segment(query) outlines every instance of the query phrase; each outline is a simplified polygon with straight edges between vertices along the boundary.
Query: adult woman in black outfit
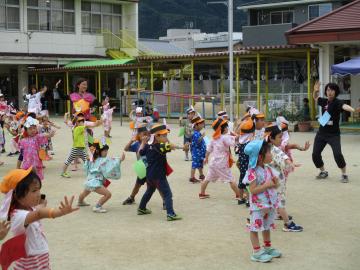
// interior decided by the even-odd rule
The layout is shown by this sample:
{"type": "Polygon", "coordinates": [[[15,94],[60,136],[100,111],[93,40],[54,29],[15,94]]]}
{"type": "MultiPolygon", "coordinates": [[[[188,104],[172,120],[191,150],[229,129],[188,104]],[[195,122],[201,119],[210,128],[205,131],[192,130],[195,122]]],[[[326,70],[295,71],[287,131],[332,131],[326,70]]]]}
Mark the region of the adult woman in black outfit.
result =
{"type": "Polygon", "coordinates": [[[323,119],[322,124],[320,124],[319,130],[316,135],[314,142],[312,157],[315,166],[321,170],[317,178],[320,179],[324,179],[328,177],[328,173],[325,169],[321,154],[327,143],[331,146],[335,160],[342,173],[341,182],[348,183],[349,179],[346,173],[346,163],[341,150],[340,132],[339,123],[342,111],[354,112],[355,111],[351,106],[344,104],[343,100],[336,99],[340,92],[338,84],[332,83],[328,83],[325,87],[325,97],[323,98],[319,97],[320,83],[316,82],[314,86],[313,98],[322,109],[323,119]]]}

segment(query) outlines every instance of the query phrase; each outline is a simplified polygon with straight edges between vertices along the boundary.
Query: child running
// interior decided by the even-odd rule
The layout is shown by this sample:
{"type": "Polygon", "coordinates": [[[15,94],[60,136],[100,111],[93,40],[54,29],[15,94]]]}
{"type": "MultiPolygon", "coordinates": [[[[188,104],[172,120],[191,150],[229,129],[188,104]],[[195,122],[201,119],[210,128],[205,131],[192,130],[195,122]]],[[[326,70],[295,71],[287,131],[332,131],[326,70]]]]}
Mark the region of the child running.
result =
{"type": "Polygon", "coordinates": [[[250,201],[250,224],[248,228],[250,232],[250,238],[253,250],[253,254],[251,256],[251,260],[257,262],[270,262],[273,258],[277,258],[281,256],[281,253],[277,250],[271,247],[270,229],[275,229],[274,221],[276,214],[276,210],[278,206],[278,198],[276,189],[279,185],[279,180],[273,176],[272,171],[267,165],[271,162],[272,158],[269,144],[262,140],[254,140],[247,144],[244,151],[249,157],[249,166],[248,175],[246,181],[249,185],[250,193],[249,197],[250,201]],[[261,250],[258,233],[262,232],[264,244],[264,249],[261,250]]]}
{"type": "Polygon", "coordinates": [[[146,175],[147,179],[147,189],[142,198],[138,210],[138,215],[143,215],[152,214],[151,210],[146,208],[147,204],[157,188],[161,194],[164,200],[167,213],[167,221],[174,221],[182,219],[181,217],[174,212],[173,206],[172,193],[168,182],[167,177],[172,171],[167,162],[166,154],[172,150],[179,149],[183,149],[181,148],[169,143],[167,136],[169,131],[165,125],[156,124],[150,129],[151,137],[149,141],[143,140],[138,153],[142,156],[146,155],[147,163],[148,163],[146,175]]]}
{"type": "Polygon", "coordinates": [[[28,116],[24,125],[25,133],[19,143],[19,146],[22,158],[21,169],[27,169],[33,167],[39,178],[42,180],[44,179],[43,170],[43,163],[41,159],[39,153],[41,149],[42,145],[44,145],[48,142],[48,138],[54,137],[55,132],[39,134],[38,129],[39,122],[35,119],[30,116],[28,116]]]}
{"type": "Polygon", "coordinates": [[[205,127],[204,122],[206,121],[199,116],[197,116],[191,120],[191,122],[193,126],[193,133],[191,141],[191,149],[192,161],[191,176],[189,180],[192,183],[198,183],[203,180],[205,179],[205,177],[203,173],[203,169],[204,161],[206,153],[206,147],[204,139],[205,133],[201,133],[201,130],[205,127]],[[199,179],[201,180],[196,179],[195,176],[196,170],[200,171],[199,172],[199,179]]]}
{"type": "Polygon", "coordinates": [[[111,192],[106,188],[109,183],[109,179],[120,179],[121,174],[120,167],[120,163],[125,160],[125,155],[123,152],[121,159],[115,158],[107,158],[109,147],[108,145],[102,145],[98,142],[95,141],[93,145],[95,149],[91,160],[87,160],[84,165],[85,171],[87,175],[87,180],[85,183],[85,187],[84,191],[80,194],[78,202],[78,206],[88,206],[90,205],[83,200],[92,192],[102,195],[97,204],[93,208],[93,212],[98,213],[105,213],[108,211],[102,207],[111,197],[111,192]]]}
{"type": "Polygon", "coordinates": [[[71,176],[67,173],[67,169],[70,164],[75,160],[79,158],[83,159],[84,164],[87,159],[86,141],[87,131],[86,133],[86,128],[91,128],[99,126],[102,124],[102,120],[97,120],[94,124],[94,125],[89,126],[85,121],[84,115],[80,112],[78,115],[74,117],[73,121],[72,121],[74,126],[73,131],[73,145],[70,152],[68,157],[65,162],[61,176],[65,178],[71,178],[71,176]]]}
{"type": "Polygon", "coordinates": [[[232,176],[231,169],[233,162],[230,151],[230,147],[234,147],[238,138],[234,136],[228,135],[228,128],[227,121],[219,118],[213,122],[212,127],[214,130],[213,139],[207,147],[206,158],[205,156],[204,164],[209,163],[209,169],[204,181],[202,181],[201,186],[201,190],[199,194],[199,199],[205,199],[210,197],[210,195],[205,193],[207,186],[210,182],[221,181],[224,183],[229,183],[231,188],[234,192],[236,196],[236,199],[240,199],[240,193],[235,181],[234,177],[232,176]]]}
{"type": "Polygon", "coordinates": [[[49,254],[49,249],[42,225],[40,222],[41,219],[49,218],[54,219],[71,213],[79,209],[72,206],[74,197],[68,199],[65,195],[64,199],[57,208],[50,208],[46,207],[46,201],[40,203],[42,182],[36,173],[35,173],[30,166],[27,170],[19,169],[12,170],[5,176],[0,184],[0,191],[6,195],[0,210],[0,219],[4,219],[11,222],[11,231],[14,235],[1,247],[7,249],[0,252],[5,256],[0,258],[2,269],[17,269],[46,270],[50,269],[49,254]]]}

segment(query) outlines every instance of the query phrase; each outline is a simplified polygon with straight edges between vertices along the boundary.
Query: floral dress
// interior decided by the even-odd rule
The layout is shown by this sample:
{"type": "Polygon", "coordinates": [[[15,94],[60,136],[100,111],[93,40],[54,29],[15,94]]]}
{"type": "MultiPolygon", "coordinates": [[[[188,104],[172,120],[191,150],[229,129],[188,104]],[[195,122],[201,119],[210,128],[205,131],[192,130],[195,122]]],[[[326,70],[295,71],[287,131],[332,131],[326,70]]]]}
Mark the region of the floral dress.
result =
{"type": "Polygon", "coordinates": [[[273,145],[272,144],[271,150],[272,158],[272,162],[270,165],[273,170],[273,174],[277,174],[276,177],[278,177],[279,181],[278,193],[280,201],[280,203],[279,207],[281,208],[285,208],[286,200],[286,179],[287,181],[286,175],[291,171],[291,167],[287,166],[286,162],[289,158],[280,148],[273,145]]]}
{"type": "Polygon", "coordinates": [[[205,158],[206,151],[206,147],[204,139],[202,138],[200,137],[202,136],[200,132],[198,131],[194,131],[194,133],[192,136],[191,148],[192,162],[192,169],[196,169],[203,168],[203,162],[205,158]]]}
{"type": "Polygon", "coordinates": [[[45,135],[41,134],[36,134],[36,135],[32,137],[28,137],[21,139],[19,143],[19,147],[23,156],[23,161],[21,167],[23,169],[27,169],[32,166],[36,171],[37,174],[42,181],[44,177],[43,172],[43,165],[42,161],[39,157],[39,151],[42,145],[46,145],[48,141],[47,137],[45,135]]]}
{"type": "Polygon", "coordinates": [[[85,190],[93,191],[99,188],[104,186],[104,181],[109,178],[110,179],[120,179],[121,175],[120,164],[121,162],[119,158],[100,157],[93,161],[85,161],[84,168],[87,176],[87,180],[85,183],[85,190]]]}
{"type": "MultiPolygon", "coordinates": [[[[277,192],[275,188],[270,188],[261,193],[253,194],[250,193],[249,199],[250,205],[250,224],[248,228],[250,231],[257,232],[273,229],[275,228],[274,221],[276,214],[276,208],[278,208],[278,197],[277,192]]],[[[271,181],[274,176],[270,167],[267,166],[263,167],[258,166],[255,168],[249,169],[248,174],[248,180],[250,184],[254,181],[256,181],[257,186],[261,185],[270,181],[271,181]]]]}
{"type": "Polygon", "coordinates": [[[104,123],[103,121],[103,126],[105,131],[109,131],[111,128],[112,120],[112,116],[114,109],[109,107],[111,106],[109,104],[108,102],[107,104],[103,106],[103,108],[104,112],[103,112],[102,116],[104,123]]]}

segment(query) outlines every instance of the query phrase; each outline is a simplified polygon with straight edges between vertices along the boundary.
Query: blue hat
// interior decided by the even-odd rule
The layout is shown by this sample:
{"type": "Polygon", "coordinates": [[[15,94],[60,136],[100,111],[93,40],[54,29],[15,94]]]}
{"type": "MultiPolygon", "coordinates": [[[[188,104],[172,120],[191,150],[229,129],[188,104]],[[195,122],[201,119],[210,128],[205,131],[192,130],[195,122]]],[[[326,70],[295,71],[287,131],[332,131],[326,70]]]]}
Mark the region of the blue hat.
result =
{"type": "Polygon", "coordinates": [[[253,140],[247,144],[244,150],[244,153],[249,156],[249,168],[254,168],[256,167],[259,154],[264,142],[264,140],[253,140]]]}

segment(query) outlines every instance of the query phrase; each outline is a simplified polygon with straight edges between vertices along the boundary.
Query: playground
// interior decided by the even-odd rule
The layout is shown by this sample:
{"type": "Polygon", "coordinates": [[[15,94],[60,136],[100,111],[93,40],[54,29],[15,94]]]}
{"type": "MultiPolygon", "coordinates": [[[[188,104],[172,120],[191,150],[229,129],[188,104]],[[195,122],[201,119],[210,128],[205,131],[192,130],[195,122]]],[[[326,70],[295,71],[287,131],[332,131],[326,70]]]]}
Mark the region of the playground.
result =
{"type": "MultiPolygon", "coordinates": [[[[141,189],[135,205],[123,206],[122,202],[129,195],[135,181],[134,163],[136,159],[134,153],[127,153],[126,158],[122,165],[122,178],[118,181],[113,181],[109,187],[113,195],[106,207],[109,213],[103,214],[92,213],[91,207],[84,207],[74,214],[59,219],[54,222],[50,220],[43,220],[44,230],[49,243],[51,265],[53,270],[70,269],[130,269],[134,270],[149,269],[206,269],[210,270],[221,269],[280,269],[304,270],[308,269],[345,270],[359,269],[360,228],[357,223],[360,219],[359,202],[360,186],[359,135],[343,134],[342,139],[343,152],[348,165],[350,183],[344,184],[339,182],[340,173],[336,166],[329,147],[322,153],[330,176],[327,180],[315,180],[316,171],[311,160],[311,149],[306,152],[293,152],[296,162],[302,164],[289,178],[287,199],[288,211],[305,230],[300,233],[286,233],[281,230],[282,221],[275,221],[278,226],[272,237],[273,246],[282,251],[283,257],[268,264],[257,264],[250,261],[251,246],[248,233],[244,229],[249,210],[243,206],[238,205],[228,187],[219,183],[209,185],[208,192],[212,198],[205,200],[199,200],[198,195],[200,186],[188,182],[191,163],[184,161],[184,154],[180,149],[168,155],[168,159],[175,172],[168,178],[173,192],[174,208],[184,219],[177,222],[167,222],[159,194],[155,193],[149,205],[153,213],[146,216],[137,216],[136,209],[145,188],[141,189]]],[[[70,149],[71,139],[71,132],[58,118],[56,121],[61,127],[54,138],[55,155],[53,160],[45,163],[46,168],[42,191],[47,195],[48,205],[56,207],[64,195],[78,195],[82,190],[85,179],[83,171],[71,172],[72,179],[60,178],[61,167],[70,149]]],[[[121,128],[118,119],[113,124],[112,139],[109,156],[119,156],[132,134],[126,121],[121,128]]],[[[313,143],[315,133],[291,133],[291,142],[302,143],[308,140],[313,143]]],[[[0,175],[15,167],[16,157],[1,156],[6,165],[0,167],[0,175]]],[[[178,144],[182,144],[182,137],[178,137],[179,127],[175,124],[171,124],[170,140],[178,144]]],[[[99,197],[92,193],[87,200],[93,205],[99,197]]],[[[95,130],[95,137],[101,136],[102,128],[95,130]]],[[[212,133],[208,125],[205,133],[210,137],[212,133]]],[[[235,176],[240,176],[235,166],[233,172],[235,176]]]]}

